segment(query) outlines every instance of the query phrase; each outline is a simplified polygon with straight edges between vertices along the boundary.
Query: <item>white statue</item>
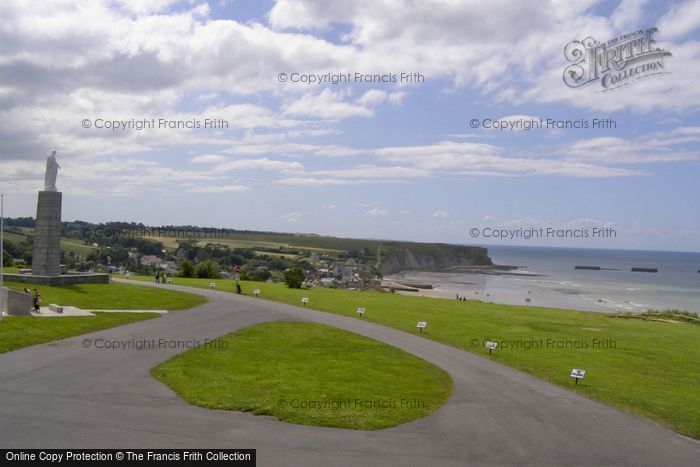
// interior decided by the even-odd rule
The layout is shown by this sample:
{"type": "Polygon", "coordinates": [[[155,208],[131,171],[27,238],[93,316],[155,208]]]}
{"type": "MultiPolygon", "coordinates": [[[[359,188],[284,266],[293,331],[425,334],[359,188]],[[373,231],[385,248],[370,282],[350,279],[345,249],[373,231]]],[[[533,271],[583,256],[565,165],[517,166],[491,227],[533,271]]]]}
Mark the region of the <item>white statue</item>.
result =
{"type": "Polygon", "coordinates": [[[57,191],[56,184],[56,180],[58,172],[60,166],[57,162],[55,157],[56,151],[52,151],[48,157],[46,163],[45,182],[45,186],[44,191],[50,191],[55,192],[57,191]]]}

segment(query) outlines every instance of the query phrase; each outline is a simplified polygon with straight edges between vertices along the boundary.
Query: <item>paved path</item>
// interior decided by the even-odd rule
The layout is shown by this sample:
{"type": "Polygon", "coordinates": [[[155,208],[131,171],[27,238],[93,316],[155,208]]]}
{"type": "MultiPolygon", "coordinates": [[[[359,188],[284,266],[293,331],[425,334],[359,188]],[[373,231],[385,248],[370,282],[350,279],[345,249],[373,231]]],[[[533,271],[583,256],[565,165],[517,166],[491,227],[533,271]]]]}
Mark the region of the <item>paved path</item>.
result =
{"type": "MultiPolygon", "coordinates": [[[[363,321],[224,292],[196,289],[211,301],[193,310],[170,313],[155,319],[19,350],[0,355],[0,446],[16,448],[257,448],[259,465],[406,465],[626,465],[683,466],[700,465],[700,443],[678,435],[651,422],[592,401],[568,391],[467,352],[386,327],[363,321]],[[454,379],[454,393],[449,402],[431,416],[390,429],[370,432],[295,425],[242,413],[206,410],[188,405],[149,374],[151,368],[183,350],[174,349],[110,351],[82,347],[83,339],[157,339],[180,340],[214,338],[235,330],[272,320],[321,322],[394,345],[444,368],[454,379]]],[[[186,287],[168,286],[173,289],[192,291],[186,287]]]]}

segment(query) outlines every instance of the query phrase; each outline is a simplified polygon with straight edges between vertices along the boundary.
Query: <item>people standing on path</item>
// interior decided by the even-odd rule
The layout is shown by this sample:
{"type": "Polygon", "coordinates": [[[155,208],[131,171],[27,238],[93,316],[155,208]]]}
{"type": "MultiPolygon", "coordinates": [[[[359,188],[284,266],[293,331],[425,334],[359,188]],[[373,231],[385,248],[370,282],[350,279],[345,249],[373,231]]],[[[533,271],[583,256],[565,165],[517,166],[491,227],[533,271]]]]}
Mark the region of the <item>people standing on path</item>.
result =
{"type": "Polygon", "coordinates": [[[35,313],[40,313],[41,297],[37,289],[35,287],[33,297],[33,301],[34,309],[35,313]]]}

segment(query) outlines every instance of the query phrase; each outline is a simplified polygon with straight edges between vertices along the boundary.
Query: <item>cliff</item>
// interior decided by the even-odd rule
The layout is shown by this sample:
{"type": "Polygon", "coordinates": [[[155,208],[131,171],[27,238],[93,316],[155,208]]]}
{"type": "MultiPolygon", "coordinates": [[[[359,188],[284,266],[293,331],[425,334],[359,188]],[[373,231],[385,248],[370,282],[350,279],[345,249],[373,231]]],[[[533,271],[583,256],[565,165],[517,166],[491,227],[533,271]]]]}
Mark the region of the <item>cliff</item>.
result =
{"type": "Polygon", "coordinates": [[[450,268],[462,266],[489,266],[493,265],[486,248],[469,246],[462,246],[442,244],[402,244],[387,248],[383,246],[379,268],[382,274],[387,275],[407,270],[442,271],[450,268]]]}

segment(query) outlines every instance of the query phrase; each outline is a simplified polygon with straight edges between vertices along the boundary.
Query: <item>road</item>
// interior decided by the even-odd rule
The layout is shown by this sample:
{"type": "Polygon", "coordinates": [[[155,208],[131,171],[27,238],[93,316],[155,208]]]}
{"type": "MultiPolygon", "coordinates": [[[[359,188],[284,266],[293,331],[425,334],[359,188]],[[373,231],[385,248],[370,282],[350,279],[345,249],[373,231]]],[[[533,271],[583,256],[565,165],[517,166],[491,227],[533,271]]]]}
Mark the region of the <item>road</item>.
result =
{"type": "MultiPolygon", "coordinates": [[[[195,289],[210,301],[196,309],[171,313],[156,319],[0,354],[0,447],[12,448],[257,448],[258,465],[401,465],[629,465],[700,466],[700,444],[642,418],[614,409],[484,358],[427,339],[354,318],[349,318],[219,291],[195,289]],[[296,425],[244,413],[209,410],[188,405],[167,387],[150,376],[150,369],[183,350],[173,349],[113,351],[82,347],[84,339],[129,340],[154,339],[183,340],[212,338],[259,323],[276,320],[320,322],[388,343],[442,367],[454,380],[453,397],[433,415],[394,428],[371,432],[296,425]]],[[[185,287],[167,286],[172,289],[193,291],[185,287]]]]}

